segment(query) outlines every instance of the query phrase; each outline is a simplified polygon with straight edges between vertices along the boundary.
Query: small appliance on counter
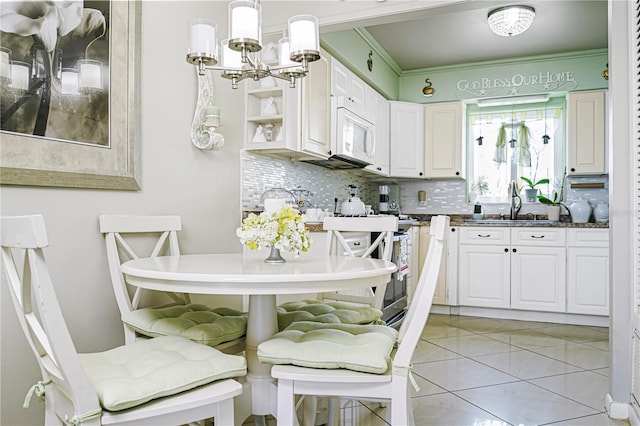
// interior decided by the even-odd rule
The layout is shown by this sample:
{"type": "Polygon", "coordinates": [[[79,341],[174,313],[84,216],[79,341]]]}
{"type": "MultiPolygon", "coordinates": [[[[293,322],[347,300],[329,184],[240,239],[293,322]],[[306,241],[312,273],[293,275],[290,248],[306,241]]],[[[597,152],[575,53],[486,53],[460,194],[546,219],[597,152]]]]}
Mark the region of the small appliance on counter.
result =
{"type": "Polygon", "coordinates": [[[380,214],[400,214],[400,194],[399,185],[379,185],[379,201],[378,210],[380,214]]]}
{"type": "Polygon", "coordinates": [[[350,197],[345,201],[341,204],[340,214],[343,216],[366,216],[366,211],[364,202],[357,196],[357,185],[349,185],[349,191],[350,197]]]}

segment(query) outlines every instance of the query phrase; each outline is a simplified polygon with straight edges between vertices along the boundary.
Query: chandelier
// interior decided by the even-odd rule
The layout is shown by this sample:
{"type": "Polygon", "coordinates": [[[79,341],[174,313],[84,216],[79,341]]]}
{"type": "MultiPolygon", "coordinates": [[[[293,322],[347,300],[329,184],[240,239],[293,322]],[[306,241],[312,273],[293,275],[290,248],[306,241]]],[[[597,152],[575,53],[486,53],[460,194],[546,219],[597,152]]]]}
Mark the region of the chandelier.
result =
{"type": "Polygon", "coordinates": [[[198,19],[190,26],[190,41],[186,61],[196,66],[199,85],[198,100],[192,126],[192,141],[195,146],[202,149],[220,149],[224,143],[224,137],[215,131],[219,124],[219,108],[213,105],[213,82],[207,70],[219,70],[223,78],[230,79],[233,90],[238,88],[238,82],[247,78],[258,81],[266,77],[274,77],[288,81],[290,86],[294,89],[297,79],[304,77],[309,70],[309,63],[320,59],[318,22],[316,17],[309,15],[298,15],[288,19],[288,36],[280,39],[278,45],[278,64],[266,63],[261,56],[262,44],[262,7],[259,0],[236,0],[229,3],[228,30],[228,38],[218,41],[217,25],[211,21],[198,19]]]}
{"type": "Polygon", "coordinates": [[[521,5],[514,5],[497,8],[489,12],[488,17],[488,24],[490,28],[495,34],[506,37],[514,36],[522,33],[528,29],[532,23],[535,16],[535,8],[521,5]]]}

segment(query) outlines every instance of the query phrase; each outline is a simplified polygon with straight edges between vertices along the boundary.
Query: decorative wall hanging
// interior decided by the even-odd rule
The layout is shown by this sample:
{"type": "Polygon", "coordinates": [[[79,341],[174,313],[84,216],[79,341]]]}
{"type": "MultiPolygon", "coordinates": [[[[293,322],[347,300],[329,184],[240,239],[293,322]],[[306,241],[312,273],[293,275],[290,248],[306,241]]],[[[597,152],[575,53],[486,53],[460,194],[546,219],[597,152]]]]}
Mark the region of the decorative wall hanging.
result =
{"type": "Polygon", "coordinates": [[[139,133],[139,60],[140,31],[138,27],[141,5],[139,1],[115,1],[95,2],[85,7],[83,2],[18,1],[0,3],[0,13],[4,23],[0,37],[0,101],[2,117],[0,129],[2,134],[0,184],[134,190],[140,189],[137,173],[139,133]],[[37,26],[46,17],[47,26],[37,26]]]}
{"type": "Polygon", "coordinates": [[[601,74],[601,76],[606,80],[610,79],[609,78],[609,76],[608,63],[606,64],[606,68],[601,74]]]}
{"type": "Polygon", "coordinates": [[[433,88],[429,78],[428,78],[426,79],[425,80],[426,85],[422,90],[424,98],[425,97],[431,97],[436,92],[435,88],[433,88]]]}
{"type": "Polygon", "coordinates": [[[370,50],[368,57],[367,64],[368,70],[371,72],[373,68],[373,56],[372,58],[373,52],[370,50]]]}

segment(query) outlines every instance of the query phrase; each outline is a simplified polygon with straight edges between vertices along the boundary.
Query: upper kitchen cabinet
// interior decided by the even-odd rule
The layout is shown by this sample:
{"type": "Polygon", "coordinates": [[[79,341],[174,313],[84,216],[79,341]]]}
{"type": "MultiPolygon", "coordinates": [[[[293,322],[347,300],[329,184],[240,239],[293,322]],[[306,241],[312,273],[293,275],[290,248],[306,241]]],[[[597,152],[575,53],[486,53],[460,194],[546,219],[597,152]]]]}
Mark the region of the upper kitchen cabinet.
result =
{"type": "Polygon", "coordinates": [[[343,96],[346,102],[350,103],[352,109],[359,111],[366,111],[366,84],[345,66],[336,59],[332,59],[331,64],[331,96],[343,96]]]}
{"type": "Polygon", "coordinates": [[[319,155],[319,156],[326,157],[330,155],[331,148],[330,105],[330,66],[328,56],[324,55],[318,60],[309,64],[309,72],[302,82],[301,89],[301,97],[300,108],[302,112],[301,122],[302,140],[302,151],[319,155]]]}
{"type": "Polygon", "coordinates": [[[374,164],[368,166],[363,170],[382,176],[389,176],[390,172],[389,152],[390,138],[390,133],[389,129],[390,123],[389,101],[368,85],[366,91],[367,108],[375,117],[375,145],[374,152],[375,160],[374,164]]]}
{"type": "Polygon", "coordinates": [[[445,102],[424,105],[424,114],[425,118],[424,127],[424,146],[425,154],[424,158],[425,178],[464,178],[462,149],[463,143],[463,118],[464,108],[462,102],[445,102]]]}
{"type": "Polygon", "coordinates": [[[574,175],[606,174],[605,149],[605,92],[601,90],[595,91],[572,92],[567,95],[568,125],[568,175],[574,175]]]}
{"type": "Polygon", "coordinates": [[[246,105],[245,149],[288,157],[304,157],[308,154],[315,157],[326,158],[330,155],[331,146],[330,127],[330,72],[329,57],[324,51],[321,59],[309,64],[309,71],[306,77],[298,81],[296,88],[290,88],[289,83],[283,80],[268,78],[256,82],[247,80],[246,105]]]}
{"type": "Polygon", "coordinates": [[[423,105],[414,103],[391,101],[390,104],[390,172],[392,177],[424,178],[424,116],[423,105]]]}

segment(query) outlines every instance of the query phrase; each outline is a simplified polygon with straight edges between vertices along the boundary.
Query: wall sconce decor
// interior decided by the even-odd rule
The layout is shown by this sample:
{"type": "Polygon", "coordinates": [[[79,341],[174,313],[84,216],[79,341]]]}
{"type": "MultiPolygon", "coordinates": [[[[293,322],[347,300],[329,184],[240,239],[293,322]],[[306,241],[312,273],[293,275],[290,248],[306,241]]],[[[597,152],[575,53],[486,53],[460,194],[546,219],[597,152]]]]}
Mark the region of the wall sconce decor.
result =
{"type": "Polygon", "coordinates": [[[606,64],[606,68],[603,72],[602,70],[601,76],[606,80],[610,79],[609,78],[609,76],[608,63],[606,64]]]}
{"type": "MultiPolygon", "coordinates": [[[[196,66],[199,83],[198,104],[205,95],[202,90],[209,90],[208,83],[200,83],[208,75],[207,70],[221,70],[221,76],[231,80],[232,89],[237,89],[239,81],[248,78],[258,81],[267,77],[275,77],[289,82],[290,87],[294,88],[297,79],[305,77],[309,70],[308,63],[320,59],[318,21],[316,17],[309,15],[297,15],[288,19],[288,35],[279,40],[279,64],[271,66],[263,61],[260,54],[262,48],[262,7],[259,0],[235,0],[228,4],[229,14],[229,27],[228,38],[221,40],[219,44],[216,23],[198,18],[190,27],[190,40],[186,61],[196,66]]],[[[200,112],[197,106],[193,126],[199,128],[192,131],[192,142],[199,147],[203,142],[203,137],[213,134],[211,128],[203,130],[201,125],[196,126],[195,122],[200,112]],[[194,140],[193,131],[198,134],[194,140]]],[[[265,60],[272,61],[273,56],[270,51],[265,60]]],[[[216,148],[205,141],[204,144],[218,150],[222,145],[216,148]]],[[[209,98],[213,99],[212,84],[209,98]]]]}
{"type": "Polygon", "coordinates": [[[520,5],[512,5],[498,8],[490,11],[487,18],[489,27],[495,34],[506,37],[516,36],[522,33],[528,29],[532,23],[535,16],[535,10],[533,7],[520,5]]]}
{"type": "Polygon", "coordinates": [[[431,97],[437,91],[432,87],[432,83],[431,83],[429,78],[425,79],[426,86],[422,89],[422,90],[424,98],[425,97],[431,97]]]}

